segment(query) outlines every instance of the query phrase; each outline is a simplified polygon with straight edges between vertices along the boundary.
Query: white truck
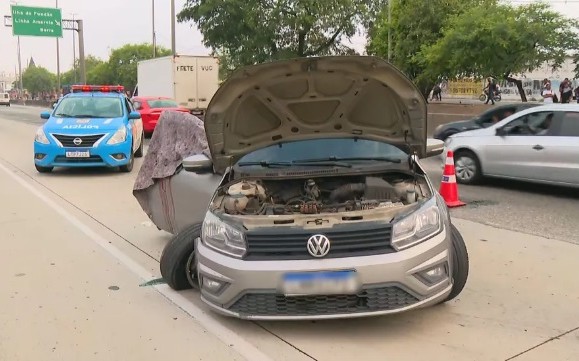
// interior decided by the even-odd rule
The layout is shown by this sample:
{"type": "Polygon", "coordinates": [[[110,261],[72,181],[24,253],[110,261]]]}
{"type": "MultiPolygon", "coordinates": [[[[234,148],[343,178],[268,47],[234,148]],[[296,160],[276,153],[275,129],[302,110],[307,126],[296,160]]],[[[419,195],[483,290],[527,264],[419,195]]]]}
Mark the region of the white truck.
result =
{"type": "Polygon", "coordinates": [[[218,76],[219,68],[218,57],[206,56],[172,55],[138,62],[137,79],[137,86],[134,92],[134,96],[145,97],[149,96],[158,97],[168,97],[174,99],[179,105],[189,109],[193,114],[203,116],[211,99],[219,87],[219,80],[218,76]]]}

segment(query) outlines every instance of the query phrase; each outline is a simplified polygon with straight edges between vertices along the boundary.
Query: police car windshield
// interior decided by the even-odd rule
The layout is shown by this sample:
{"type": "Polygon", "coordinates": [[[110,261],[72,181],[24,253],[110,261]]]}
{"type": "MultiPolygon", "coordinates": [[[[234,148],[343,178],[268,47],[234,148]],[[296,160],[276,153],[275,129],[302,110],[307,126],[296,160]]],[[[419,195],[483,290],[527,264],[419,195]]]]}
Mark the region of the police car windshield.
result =
{"type": "Polygon", "coordinates": [[[58,117],[77,118],[115,118],[123,116],[123,111],[121,99],[117,97],[102,97],[78,96],[76,97],[67,97],[62,99],[55,110],[54,116],[58,117]]]}

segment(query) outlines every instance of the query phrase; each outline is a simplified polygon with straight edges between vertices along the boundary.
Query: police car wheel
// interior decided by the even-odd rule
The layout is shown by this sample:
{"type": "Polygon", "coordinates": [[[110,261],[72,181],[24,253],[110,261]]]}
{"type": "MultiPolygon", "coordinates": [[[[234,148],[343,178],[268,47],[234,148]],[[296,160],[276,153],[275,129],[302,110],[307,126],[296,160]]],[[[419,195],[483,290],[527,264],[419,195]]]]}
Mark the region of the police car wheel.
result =
{"type": "Polygon", "coordinates": [[[139,147],[135,153],[135,157],[139,158],[143,156],[144,152],[143,153],[144,143],[144,131],[142,134],[140,143],[139,147]]]}
{"type": "Polygon", "coordinates": [[[53,169],[53,167],[44,167],[36,165],[35,166],[36,170],[41,173],[48,173],[52,171],[53,169]]]}
{"type": "Polygon", "coordinates": [[[194,249],[195,239],[201,236],[201,224],[193,224],[184,229],[173,237],[167,244],[163,250],[160,260],[160,269],[162,277],[172,289],[177,290],[189,289],[197,286],[196,272],[194,268],[194,249]]]}
{"type": "Polygon", "coordinates": [[[121,172],[131,172],[133,168],[134,162],[134,156],[132,153],[129,160],[129,163],[125,165],[119,167],[121,172]]]}

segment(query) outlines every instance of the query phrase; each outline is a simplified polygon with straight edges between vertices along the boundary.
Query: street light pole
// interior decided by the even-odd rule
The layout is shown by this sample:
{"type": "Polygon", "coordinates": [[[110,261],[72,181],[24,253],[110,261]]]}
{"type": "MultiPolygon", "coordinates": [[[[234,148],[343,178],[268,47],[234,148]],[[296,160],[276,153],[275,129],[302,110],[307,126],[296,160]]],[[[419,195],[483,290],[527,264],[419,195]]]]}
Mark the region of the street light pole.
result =
{"type": "Polygon", "coordinates": [[[21,56],[20,37],[19,35],[17,38],[18,62],[19,70],[19,82],[20,92],[19,92],[22,99],[24,98],[23,91],[24,90],[23,86],[22,71],[21,56]]]}
{"type": "MultiPolygon", "coordinates": [[[[78,82],[77,81],[77,76],[76,57],[76,36],[75,31],[72,32],[73,48],[73,67],[74,79],[74,83],[78,82]]],[[[75,21],[75,17],[76,13],[73,13],[72,16],[73,23],[75,21]]]]}
{"type": "Polygon", "coordinates": [[[171,40],[172,54],[175,55],[176,53],[176,43],[175,24],[176,19],[175,10],[175,0],[171,0],[171,40]]]}
{"type": "Polygon", "coordinates": [[[391,53],[392,41],[391,30],[392,26],[391,19],[391,4],[392,0],[388,0],[388,26],[389,24],[388,33],[388,62],[391,62],[391,53]]]}
{"type": "MultiPolygon", "coordinates": [[[[60,60],[59,43],[59,39],[57,36],[56,41],[57,61],[57,96],[58,98],[60,91],[61,93],[61,85],[60,80],[61,82],[60,69],[60,60]]],[[[55,8],[58,9],[58,0],[55,0],[55,8]]]]}
{"type": "Polygon", "coordinates": [[[152,34],[153,54],[153,58],[157,57],[156,56],[156,41],[155,22],[155,0],[151,0],[152,4],[152,34]]]}

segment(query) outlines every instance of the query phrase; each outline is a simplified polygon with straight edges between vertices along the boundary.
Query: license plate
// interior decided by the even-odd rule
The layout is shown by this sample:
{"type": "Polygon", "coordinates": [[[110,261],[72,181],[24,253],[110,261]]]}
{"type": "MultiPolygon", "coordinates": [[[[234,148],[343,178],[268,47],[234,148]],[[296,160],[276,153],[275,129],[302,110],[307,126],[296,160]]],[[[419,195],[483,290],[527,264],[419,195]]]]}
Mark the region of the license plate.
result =
{"type": "Polygon", "coordinates": [[[325,272],[288,273],[283,276],[282,285],[282,292],[286,295],[319,295],[342,294],[356,294],[359,290],[359,285],[355,271],[329,271],[325,272]]]}
{"type": "Polygon", "coordinates": [[[64,155],[68,158],[86,158],[90,157],[90,152],[88,151],[67,151],[64,155]]]}

